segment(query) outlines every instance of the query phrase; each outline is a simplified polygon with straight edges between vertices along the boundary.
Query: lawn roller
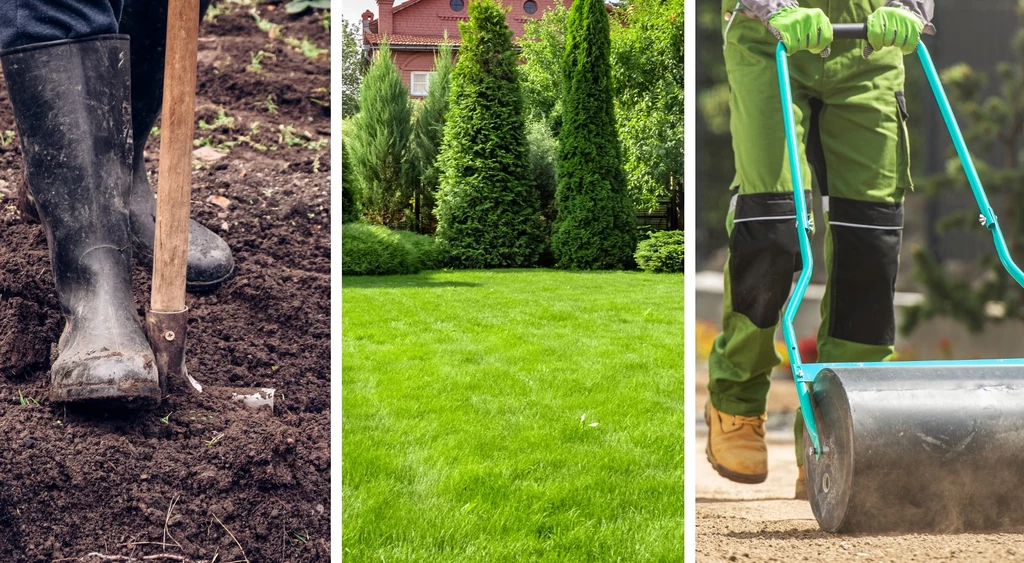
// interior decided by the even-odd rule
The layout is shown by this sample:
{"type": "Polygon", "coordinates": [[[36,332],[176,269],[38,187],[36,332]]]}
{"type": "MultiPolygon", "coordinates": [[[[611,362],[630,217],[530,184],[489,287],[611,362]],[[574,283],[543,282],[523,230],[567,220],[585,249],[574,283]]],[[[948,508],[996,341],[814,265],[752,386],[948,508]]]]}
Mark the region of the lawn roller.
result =
{"type": "MultiPolygon", "coordinates": [[[[810,504],[819,526],[828,533],[990,530],[1024,525],[1024,359],[805,364],[801,361],[793,323],[811,276],[813,265],[808,211],[803,194],[801,168],[793,115],[787,51],[780,42],[776,57],[789,163],[793,179],[799,244],[803,267],[783,314],[783,330],[804,421],[804,459],[810,504]]],[[[981,212],[980,222],[991,232],[1000,261],[1013,279],[1024,286],[1024,274],[1011,258],[995,214],[987,198],[926,46],[922,42],[916,49],[926,76],[981,212]]],[[[859,24],[833,25],[835,40],[867,39],[867,26],[859,24]]]]}

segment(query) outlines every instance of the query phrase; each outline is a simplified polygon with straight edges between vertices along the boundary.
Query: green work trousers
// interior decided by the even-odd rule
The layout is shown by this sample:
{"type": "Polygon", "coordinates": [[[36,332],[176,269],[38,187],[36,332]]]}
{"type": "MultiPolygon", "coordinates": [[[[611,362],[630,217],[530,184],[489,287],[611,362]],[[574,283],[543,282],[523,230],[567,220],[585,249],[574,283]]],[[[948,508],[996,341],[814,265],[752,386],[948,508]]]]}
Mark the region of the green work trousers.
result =
{"type": "MultiPolygon", "coordinates": [[[[893,355],[895,334],[893,302],[902,236],[904,195],[911,185],[906,118],[903,56],[896,48],[883,49],[863,58],[864,40],[834,42],[828,58],[802,51],[789,57],[797,134],[801,142],[802,177],[809,202],[812,170],[821,194],[826,219],[825,236],[827,283],[817,341],[819,362],[882,361],[893,355]]],[[[725,270],[723,331],[716,339],[709,359],[711,404],[724,413],[751,417],[765,412],[771,371],[782,362],[774,344],[781,311],[789,296],[794,274],[801,270],[791,175],[788,161],[775,60],[776,40],[760,21],[737,15],[725,28],[725,58],[730,86],[731,129],[737,174],[731,188],[734,195],[726,221],[729,234],[729,258],[725,270]]],[[[801,0],[801,6],[822,8],[833,23],[859,23],[885,0],[801,0]]],[[[735,11],[735,1],[724,0],[722,13],[735,11]]]]}

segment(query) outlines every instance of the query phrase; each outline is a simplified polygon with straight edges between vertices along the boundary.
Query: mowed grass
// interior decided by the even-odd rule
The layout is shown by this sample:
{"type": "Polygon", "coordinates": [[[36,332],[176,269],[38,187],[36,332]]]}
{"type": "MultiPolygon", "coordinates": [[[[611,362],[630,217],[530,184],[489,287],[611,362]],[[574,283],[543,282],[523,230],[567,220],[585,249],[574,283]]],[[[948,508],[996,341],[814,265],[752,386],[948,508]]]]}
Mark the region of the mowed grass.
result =
{"type": "Polygon", "coordinates": [[[343,280],[343,548],[346,562],[682,561],[684,526],[683,460],[684,456],[683,275],[612,272],[583,273],[545,270],[430,272],[414,276],[348,277],[343,280]]]}

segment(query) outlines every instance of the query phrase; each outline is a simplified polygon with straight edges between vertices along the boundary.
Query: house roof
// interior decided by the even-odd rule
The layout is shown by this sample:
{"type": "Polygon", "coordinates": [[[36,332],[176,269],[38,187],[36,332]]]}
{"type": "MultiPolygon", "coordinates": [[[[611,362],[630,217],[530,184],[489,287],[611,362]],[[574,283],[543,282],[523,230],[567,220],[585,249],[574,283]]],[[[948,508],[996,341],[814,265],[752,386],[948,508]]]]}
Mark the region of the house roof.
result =
{"type": "MultiPolygon", "coordinates": [[[[386,34],[389,45],[427,46],[439,46],[444,40],[444,36],[426,36],[399,34],[386,34]]],[[[372,45],[378,45],[381,41],[384,34],[372,33],[364,33],[366,43],[372,45]]],[[[460,45],[460,38],[456,37],[449,37],[448,42],[454,46],[460,45]]]]}
{"type": "Polygon", "coordinates": [[[391,13],[394,13],[404,9],[421,1],[422,0],[409,0],[394,7],[391,13]]]}

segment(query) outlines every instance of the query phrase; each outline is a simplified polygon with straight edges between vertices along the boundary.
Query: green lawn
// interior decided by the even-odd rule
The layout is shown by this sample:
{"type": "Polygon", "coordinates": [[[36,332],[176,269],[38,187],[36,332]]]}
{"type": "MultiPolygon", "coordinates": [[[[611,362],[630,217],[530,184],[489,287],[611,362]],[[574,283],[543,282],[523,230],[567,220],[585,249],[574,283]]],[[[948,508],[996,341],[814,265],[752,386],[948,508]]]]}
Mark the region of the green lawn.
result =
{"type": "Polygon", "coordinates": [[[436,562],[571,561],[683,561],[683,467],[684,384],[683,371],[683,276],[679,275],[612,272],[582,273],[546,270],[499,270],[489,271],[430,272],[414,276],[348,277],[343,280],[343,544],[346,563],[411,561],[436,562]]]}

